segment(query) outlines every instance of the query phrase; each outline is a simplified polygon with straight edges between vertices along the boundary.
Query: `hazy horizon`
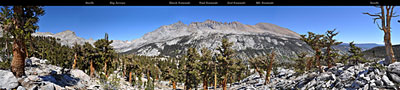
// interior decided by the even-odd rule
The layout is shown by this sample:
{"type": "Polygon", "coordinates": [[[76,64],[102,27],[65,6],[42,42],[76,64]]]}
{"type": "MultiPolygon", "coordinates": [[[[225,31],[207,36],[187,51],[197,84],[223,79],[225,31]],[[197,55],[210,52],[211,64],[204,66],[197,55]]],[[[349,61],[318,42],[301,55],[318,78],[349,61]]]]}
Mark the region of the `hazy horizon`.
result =
{"type": "MultiPolygon", "coordinates": [[[[57,6],[44,7],[46,14],[40,18],[39,24],[40,28],[38,32],[47,32],[56,33],[68,30],[76,32],[77,36],[87,39],[92,38],[96,40],[102,38],[106,32],[110,35],[110,39],[115,40],[133,40],[139,38],[145,34],[154,30],[161,26],[175,23],[181,21],[186,24],[190,24],[192,22],[202,22],[208,19],[220,22],[230,22],[237,21],[245,24],[254,25],[262,22],[274,24],[291,30],[300,34],[305,34],[309,31],[322,34],[327,30],[336,29],[339,33],[336,39],[347,43],[353,41],[356,43],[372,43],[383,44],[383,33],[373,22],[372,17],[362,14],[364,12],[376,13],[380,10],[371,6],[247,6],[243,7],[231,6],[189,6],[185,7],[167,6],[138,6],[122,7],[100,6],[93,7],[73,6],[62,7],[57,6]]],[[[400,44],[400,26],[396,18],[392,18],[392,44],[400,44]]]]}

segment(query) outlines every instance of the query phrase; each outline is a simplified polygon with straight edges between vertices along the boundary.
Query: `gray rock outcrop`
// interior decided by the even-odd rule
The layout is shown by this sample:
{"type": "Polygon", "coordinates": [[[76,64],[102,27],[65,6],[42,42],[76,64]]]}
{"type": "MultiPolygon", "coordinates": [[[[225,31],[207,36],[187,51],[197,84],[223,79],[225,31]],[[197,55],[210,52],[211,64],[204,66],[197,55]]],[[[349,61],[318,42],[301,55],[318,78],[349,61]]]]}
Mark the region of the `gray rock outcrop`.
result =
{"type": "MultiPolygon", "coordinates": [[[[25,66],[25,73],[27,75],[20,78],[16,78],[11,71],[7,70],[0,70],[0,89],[6,89],[11,90],[9,89],[26,90],[84,90],[89,89],[95,87],[96,90],[101,90],[105,87],[110,87],[109,83],[101,83],[98,78],[93,78],[88,76],[84,71],[77,69],[70,70],[66,69],[62,70],[62,67],[51,65],[49,65],[43,62],[47,60],[40,59],[33,57],[29,58],[32,62],[32,66],[25,66]]],[[[125,90],[130,89],[130,90],[134,89],[122,76],[118,76],[120,85],[120,87],[113,87],[116,89],[120,89],[125,90]]],[[[110,77],[112,77],[112,73],[110,77]]]]}
{"type": "Polygon", "coordinates": [[[18,81],[17,79],[12,72],[3,70],[0,70],[0,90],[1,88],[6,89],[10,89],[17,88],[18,86],[18,81]]]}
{"type": "Polygon", "coordinates": [[[229,89],[236,90],[241,90],[254,88],[257,90],[274,89],[295,90],[293,89],[308,90],[312,89],[324,90],[329,89],[327,90],[351,89],[349,90],[358,89],[366,90],[373,89],[373,90],[380,89],[394,89],[398,88],[399,80],[399,76],[396,72],[396,69],[400,68],[400,62],[396,62],[388,66],[384,66],[388,70],[381,69],[370,65],[374,64],[376,63],[369,63],[361,64],[350,66],[345,65],[337,64],[338,66],[328,69],[324,73],[311,72],[307,72],[302,74],[292,75],[288,74],[294,70],[288,69],[278,68],[277,72],[272,72],[278,74],[272,74],[270,83],[266,85],[263,85],[264,81],[264,77],[259,77],[257,73],[253,74],[239,82],[239,84],[235,84],[229,89]]]}

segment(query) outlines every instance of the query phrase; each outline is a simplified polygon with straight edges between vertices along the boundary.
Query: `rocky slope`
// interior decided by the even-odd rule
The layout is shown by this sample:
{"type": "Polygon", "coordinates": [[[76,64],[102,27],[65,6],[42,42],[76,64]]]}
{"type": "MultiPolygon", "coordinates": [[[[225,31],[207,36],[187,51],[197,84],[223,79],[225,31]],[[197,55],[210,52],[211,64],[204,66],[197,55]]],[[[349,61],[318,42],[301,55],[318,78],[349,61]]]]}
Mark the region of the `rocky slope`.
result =
{"type": "MultiPolygon", "coordinates": [[[[255,25],[246,25],[239,22],[223,23],[210,20],[207,20],[203,22],[192,22],[191,24],[187,25],[179,21],[179,22],[169,25],[162,26],[155,30],[151,32],[147,33],[142,37],[131,41],[127,41],[125,42],[130,42],[131,44],[124,47],[120,47],[120,51],[122,52],[127,51],[131,49],[136,49],[148,44],[159,42],[165,42],[175,38],[196,34],[200,36],[204,35],[220,33],[221,34],[261,34],[266,33],[284,37],[295,38],[299,38],[300,36],[296,33],[285,28],[279,27],[279,26],[267,23],[259,23],[255,25]]],[[[119,43],[114,43],[117,44],[121,44],[119,43]]]]}
{"type": "Polygon", "coordinates": [[[230,89],[233,90],[267,90],[271,89],[294,90],[316,90],[314,89],[323,90],[340,90],[344,89],[349,90],[374,90],[391,89],[395,90],[399,89],[400,77],[400,62],[396,62],[388,66],[382,66],[381,68],[377,68],[373,63],[360,64],[352,66],[342,65],[344,64],[337,63],[338,66],[334,67],[330,69],[325,69],[325,72],[322,73],[310,72],[298,75],[296,75],[296,72],[290,69],[278,68],[276,73],[273,72],[270,83],[264,86],[264,77],[265,76],[261,77],[256,73],[240,81],[241,82],[232,83],[230,89]]]}
{"type": "MultiPolygon", "coordinates": [[[[69,69],[64,69],[61,67],[46,64],[46,60],[39,59],[34,57],[29,58],[31,59],[26,59],[27,64],[26,62],[25,73],[27,75],[20,78],[16,78],[13,73],[8,70],[0,70],[0,89],[5,89],[9,90],[13,89],[22,90],[82,90],[93,89],[91,90],[103,89],[106,87],[113,89],[130,90],[136,90],[135,87],[130,86],[129,82],[126,82],[124,77],[120,76],[117,74],[116,78],[120,78],[119,85],[118,87],[110,87],[110,85],[107,86],[108,83],[100,82],[100,80],[96,78],[92,78],[87,75],[84,71],[76,69],[71,70],[69,69]]],[[[120,72],[113,72],[118,73],[120,72]]],[[[110,75],[116,75],[112,74],[110,75]]],[[[114,76],[109,76],[112,77],[114,76]]]]}
{"type": "Polygon", "coordinates": [[[296,33],[286,28],[283,28],[273,24],[265,23],[259,23],[255,25],[248,25],[237,22],[226,23],[218,22],[210,20],[207,20],[203,22],[194,22],[188,25],[181,22],[178,22],[170,25],[162,26],[154,31],[146,34],[142,37],[130,42],[133,43],[124,49],[126,50],[130,50],[124,53],[132,53],[141,55],[154,56],[160,55],[171,56],[175,56],[184,53],[185,50],[190,47],[194,47],[199,49],[205,47],[210,49],[214,49],[221,44],[221,38],[228,38],[230,42],[234,43],[233,49],[235,49],[238,53],[240,58],[244,58],[253,57],[259,55],[264,55],[271,52],[271,50],[275,50],[278,54],[280,56],[286,60],[291,57],[295,57],[298,53],[305,52],[312,52],[309,46],[297,38],[300,38],[299,34],[296,33]]]}
{"type": "Polygon", "coordinates": [[[304,52],[312,52],[308,45],[297,39],[277,37],[273,35],[269,34],[257,35],[235,34],[200,34],[194,33],[194,34],[171,39],[167,41],[148,44],[136,49],[126,52],[127,53],[133,53],[141,55],[156,56],[156,55],[173,56],[179,55],[183,54],[186,49],[190,47],[194,47],[198,49],[203,48],[201,47],[206,47],[215,51],[215,50],[221,43],[221,38],[228,38],[230,42],[234,42],[233,49],[237,50],[237,55],[241,58],[253,57],[259,55],[264,55],[271,52],[273,49],[277,52],[279,56],[296,57],[297,53],[304,52]]]}
{"type": "MultiPolygon", "coordinates": [[[[330,69],[323,69],[326,71],[320,74],[316,71],[311,71],[300,74],[289,68],[276,67],[276,71],[272,71],[270,84],[263,85],[265,76],[260,77],[258,73],[255,73],[245,78],[238,82],[228,84],[228,90],[263,90],[276,89],[291,90],[298,89],[302,90],[327,89],[331,89],[335,90],[342,89],[348,89],[353,90],[358,89],[367,90],[374,89],[372,90],[393,89],[399,89],[400,81],[400,62],[396,62],[387,66],[381,66],[383,60],[376,63],[368,63],[353,65],[344,65],[340,63],[336,63],[337,66],[330,69]]],[[[109,82],[102,82],[98,79],[89,77],[84,71],[76,69],[72,70],[46,64],[46,60],[39,59],[32,57],[27,60],[25,71],[26,75],[21,78],[17,78],[8,70],[0,70],[0,89],[33,90],[83,90],[90,89],[101,90],[106,87],[119,90],[141,90],[145,87],[132,86],[127,82],[125,77],[119,76],[118,71],[114,71],[115,74],[111,74],[109,78],[118,78],[118,86],[110,86],[109,82]]],[[[155,81],[155,90],[170,90],[172,86],[168,81],[155,81]]],[[[178,89],[183,89],[183,83],[178,83],[177,85],[178,89]]],[[[202,89],[201,83],[197,88],[202,89]]],[[[143,81],[146,81],[146,78],[142,78],[143,81]]],[[[212,85],[209,89],[215,88],[212,85]]],[[[221,86],[216,89],[220,90],[221,86]]]]}

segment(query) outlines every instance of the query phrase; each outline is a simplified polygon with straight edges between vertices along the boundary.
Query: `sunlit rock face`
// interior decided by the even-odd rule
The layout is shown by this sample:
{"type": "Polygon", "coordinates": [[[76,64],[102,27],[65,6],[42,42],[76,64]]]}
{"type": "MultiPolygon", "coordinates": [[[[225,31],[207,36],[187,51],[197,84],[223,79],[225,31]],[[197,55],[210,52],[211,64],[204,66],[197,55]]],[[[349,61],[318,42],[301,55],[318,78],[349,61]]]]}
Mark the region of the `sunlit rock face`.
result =
{"type": "MultiPolygon", "coordinates": [[[[165,56],[170,56],[174,57],[181,54],[185,53],[186,49],[190,47],[194,47],[198,49],[205,47],[214,50],[218,47],[221,43],[222,38],[228,38],[230,42],[234,43],[233,48],[237,51],[238,55],[237,56],[242,59],[246,59],[250,57],[254,57],[260,55],[265,55],[269,53],[273,50],[277,53],[280,57],[282,61],[287,61],[291,57],[296,57],[298,53],[305,52],[313,53],[309,46],[299,39],[300,35],[286,28],[280,27],[276,25],[267,23],[259,23],[255,25],[248,25],[237,22],[224,23],[210,20],[207,20],[203,22],[193,22],[188,25],[181,22],[179,22],[169,25],[163,26],[153,31],[146,34],[142,37],[138,39],[131,41],[124,41],[131,44],[124,47],[120,47],[116,49],[121,52],[126,53],[130,53],[149,56],[156,56],[160,55],[165,56]]],[[[115,45],[120,43],[112,43],[115,45]]]]}
{"type": "Polygon", "coordinates": [[[359,64],[351,65],[345,65],[337,62],[335,66],[329,69],[324,66],[324,72],[310,71],[303,73],[298,73],[291,69],[287,69],[279,67],[276,68],[276,72],[272,71],[271,74],[271,78],[268,84],[264,85],[265,80],[265,76],[260,77],[257,72],[237,82],[231,84],[230,90],[236,90],[238,89],[245,90],[249,89],[254,90],[277,89],[281,89],[288,90],[297,89],[304,90],[313,89],[322,90],[326,89],[331,90],[347,89],[354,90],[388,90],[395,89],[399,87],[400,79],[400,62],[395,62],[387,66],[382,66],[380,69],[373,64],[383,64],[383,58],[381,61],[375,62],[359,64]]]}
{"type": "Polygon", "coordinates": [[[39,36],[54,37],[60,39],[60,43],[63,45],[66,45],[73,46],[75,42],[76,43],[82,45],[86,42],[90,42],[88,43],[92,44],[96,41],[92,39],[86,39],[79,37],[75,34],[76,33],[70,30],[65,30],[65,31],[54,34],[49,32],[37,32],[32,34],[32,36],[39,36]]]}

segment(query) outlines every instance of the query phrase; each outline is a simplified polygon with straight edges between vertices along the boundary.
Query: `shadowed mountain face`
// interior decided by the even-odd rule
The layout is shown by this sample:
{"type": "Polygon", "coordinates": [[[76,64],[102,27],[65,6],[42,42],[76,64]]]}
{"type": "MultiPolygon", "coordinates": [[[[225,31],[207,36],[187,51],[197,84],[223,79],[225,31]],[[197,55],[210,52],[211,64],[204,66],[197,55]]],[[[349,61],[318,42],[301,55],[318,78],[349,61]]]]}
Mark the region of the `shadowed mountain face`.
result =
{"type": "MultiPolygon", "coordinates": [[[[378,46],[380,47],[375,47],[371,49],[364,51],[363,54],[368,57],[383,58],[387,57],[386,56],[386,53],[385,46],[378,46]]],[[[398,60],[400,60],[400,45],[394,45],[392,46],[395,56],[395,58],[398,60]]]]}

